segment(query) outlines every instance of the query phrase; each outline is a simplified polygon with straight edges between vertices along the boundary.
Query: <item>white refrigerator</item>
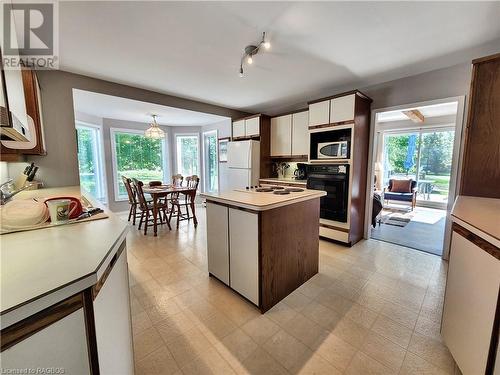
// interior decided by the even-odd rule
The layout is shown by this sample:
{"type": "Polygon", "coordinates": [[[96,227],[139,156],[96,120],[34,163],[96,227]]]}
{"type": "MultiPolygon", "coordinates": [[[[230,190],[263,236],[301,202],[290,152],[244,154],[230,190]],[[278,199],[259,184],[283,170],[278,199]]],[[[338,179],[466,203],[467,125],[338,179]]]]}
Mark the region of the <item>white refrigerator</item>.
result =
{"type": "Polygon", "coordinates": [[[241,141],[229,142],[227,150],[228,184],[227,183],[229,190],[240,189],[244,189],[251,186],[256,186],[259,184],[260,170],[260,141],[247,140],[245,141],[241,141]]]}

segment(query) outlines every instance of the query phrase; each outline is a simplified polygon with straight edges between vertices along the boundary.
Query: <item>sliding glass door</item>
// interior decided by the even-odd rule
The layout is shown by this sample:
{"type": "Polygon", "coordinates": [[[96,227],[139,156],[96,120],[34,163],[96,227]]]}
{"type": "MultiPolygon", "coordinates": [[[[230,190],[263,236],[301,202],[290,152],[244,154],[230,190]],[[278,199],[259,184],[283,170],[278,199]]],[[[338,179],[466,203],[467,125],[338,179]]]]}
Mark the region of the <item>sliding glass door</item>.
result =
{"type": "Polygon", "coordinates": [[[203,155],[204,177],[204,188],[205,192],[214,192],[218,191],[218,153],[217,148],[218,144],[217,137],[217,130],[205,132],[203,134],[203,155]]]}
{"type": "Polygon", "coordinates": [[[102,130],[100,126],[81,123],[76,123],[78,159],[79,167],[80,185],[83,189],[89,192],[95,198],[103,202],[107,201],[103,156],[103,151],[102,130]]]}
{"type": "Polygon", "coordinates": [[[448,200],[450,177],[451,173],[454,138],[455,132],[453,128],[434,128],[432,129],[421,129],[409,132],[392,132],[384,134],[383,167],[383,186],[388,186],[389,179],[395,179],[410,178],[417,181],[417,203],[424,206],[432,206],[438,208],[445,208],[448,200]]]}

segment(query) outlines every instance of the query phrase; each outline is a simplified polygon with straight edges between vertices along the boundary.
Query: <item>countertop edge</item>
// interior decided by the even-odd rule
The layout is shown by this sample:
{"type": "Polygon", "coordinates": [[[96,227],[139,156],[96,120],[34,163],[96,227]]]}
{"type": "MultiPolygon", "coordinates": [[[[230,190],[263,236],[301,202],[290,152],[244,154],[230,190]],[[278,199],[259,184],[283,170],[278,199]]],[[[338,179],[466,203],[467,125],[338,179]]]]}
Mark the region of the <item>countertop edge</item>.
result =
{"type": "Polygon", "coordinates": [[[225,204],[243,208],[254,211],[264,211],[297,203],[313,199],[321,198],[323,196],[327,193],[319,190],[318,192],[319,193],[305,196],[301,196],[294,199],[262,206],[258,206],[240,202],[240,201],[228,199],[229,198],[216,197],[211,195],[199,194],[208,201],[212,201],[225,204]]]}

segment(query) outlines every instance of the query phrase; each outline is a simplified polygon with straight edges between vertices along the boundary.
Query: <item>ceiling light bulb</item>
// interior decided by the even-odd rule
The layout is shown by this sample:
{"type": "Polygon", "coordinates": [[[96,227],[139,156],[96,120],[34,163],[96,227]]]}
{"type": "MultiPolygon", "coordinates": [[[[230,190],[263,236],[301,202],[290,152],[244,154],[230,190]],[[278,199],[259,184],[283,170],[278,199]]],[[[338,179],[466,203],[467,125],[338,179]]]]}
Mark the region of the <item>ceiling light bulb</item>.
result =
{"type": "Polygon", "coordinates": [[[265,41],[263,44],[265,48],[266,49],[270,49],[271,45],[269,41],[265,41]]]}
{"type": "Polygon", "coordinates": [[[252,56],[248,56],[247,61],[248,64],[252,64],[253,63],[253,59],[252,56]]]}

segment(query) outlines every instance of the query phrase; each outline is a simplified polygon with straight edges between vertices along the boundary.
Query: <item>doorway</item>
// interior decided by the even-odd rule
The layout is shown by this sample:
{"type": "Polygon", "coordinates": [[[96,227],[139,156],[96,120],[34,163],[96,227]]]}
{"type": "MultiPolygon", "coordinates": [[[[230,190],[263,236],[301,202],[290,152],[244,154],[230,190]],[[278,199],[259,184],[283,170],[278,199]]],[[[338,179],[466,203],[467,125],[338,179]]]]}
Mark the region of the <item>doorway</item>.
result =
{"type": "Polygon", "coordinates": [[[217,130],[213,130],[211,131],[203,132],[203,157],[204,177],[205,175],[204,184],[204,192],[217,192],[219,184],[218,161],[218,139],[217,130]]]}
{"type": "Polygon", "coordinates": [[[444,257],[447,256],[449,238],[449,223],[446,215],[451,209],[454,200],[463,111],[463,97],[448,101],[440,101],[375,111],[374,120],[372,150],[370,196],[370,226],[365,234],[370,238],[397,244],[444,257]]]}

